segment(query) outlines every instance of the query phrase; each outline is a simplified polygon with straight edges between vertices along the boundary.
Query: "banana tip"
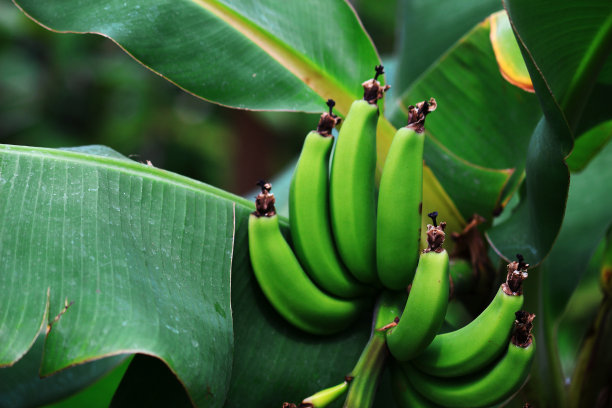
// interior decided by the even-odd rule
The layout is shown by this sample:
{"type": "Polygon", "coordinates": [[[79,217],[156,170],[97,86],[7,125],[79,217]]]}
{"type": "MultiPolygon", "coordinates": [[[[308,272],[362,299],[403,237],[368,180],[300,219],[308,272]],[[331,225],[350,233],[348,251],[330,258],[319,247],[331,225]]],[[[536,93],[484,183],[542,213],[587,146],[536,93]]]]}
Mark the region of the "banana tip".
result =
{"type": "Polygon", "coordinates": [[[522,290],[522,284],[524,280],[528,277],[527,269],[529,268],[529,264],[525,263],[522,254],[517,254],[518,263],[517,261],[510,262],[507,266],[507,276],[506,281],[503,285],[503,289],[506,294],[511,295],[521,295],[523,291],[522,290]]]}
{"type": "Polygon", "coordinates": [[[256,196],[255,203],[256,210],[252,213],[256,216],[259,217],[263,216],[270,217],[276,214],[275,207],[275,198],[273,193],[271,193],[271,183],[261,180],[256,184],[261,187],[261,193],[256,196]]]}
{"type": "Polygon", "coordinates": [[[381,64],[375,67],[376,74],[375,74],[374,78],[368,80],[362,83],[364,90],[364,95],[363,99],[369,103],[375,105],[379,99],[383,98],[384,94],[390,87],[390,85],[386,85],[382,86],[378,80],[378,77],[384,73],[384,68],[381,64]]]}
{"type": "Polygon", "coordinates": [[[511,340],[513,344],[519,347],[526,348],[532,344],[533,340],[532,333],[533,325],[533,321],[535,317],[535,314],[523,311],[517,311],[515,314],[516,319],[514,323],[514,326],[512,335],[511,340]]]}
{"type": "MultiPolygon", "coordinates": [[[[444,250],[442,246],[444,242],[445,238],[445,234],[446,222],[440,222],[439,225],[434,225],[428,224],[427,227],[427,239],[428,247],[423,251],[424,253],[431,252],[435,252],[440,253],[444,250]]],[[[436,224],[435,217],[437,215],[437,211],[432,218],[434,220],[434,224],[436,224]]]]}
{"type": "Polygon", "coordinates": [[[425,119],[428,114],[433,111],[437,109],[437,104],[436,100],[432,97],[429,101],[424,101],[420,102],[415,105],[410,105],[408,108],[408,122],[406,127],[412,129],[418,133],[423,133],[425,130],[425,119]]]}
{"type": "Polygon", "coordinates": [[[329,98],[326,103],[329,108],[329,112],[324,112],[321,116],[317,128],[317,132],[321,135],[325,137],[331,137],[333,128],[339,124],[342,120],[337,115],[333,114],[333,108],[335,105],[335,101],[329,98]]]}

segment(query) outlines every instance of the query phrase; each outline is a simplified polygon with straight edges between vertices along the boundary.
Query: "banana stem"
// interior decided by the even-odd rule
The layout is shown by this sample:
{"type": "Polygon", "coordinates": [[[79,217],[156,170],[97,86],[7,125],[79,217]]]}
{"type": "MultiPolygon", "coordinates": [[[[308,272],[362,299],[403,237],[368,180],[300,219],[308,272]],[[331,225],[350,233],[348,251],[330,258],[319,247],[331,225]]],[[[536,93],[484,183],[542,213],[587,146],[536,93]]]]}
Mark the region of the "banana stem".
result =
{"type": "Polygon", "coordinates": [[[405,292],[395,291],[383,291],[378,300],[375,314],[372,334],[352,372],[347,376],[351,381],[347,397],[343,406],[345,408],[368,408],[373,405],[375,394],[379,379],[382,374],[386,360],[389,354],[385,338],[385,330],[380,330],[386,325],[391,322],[400,314],[407,295],[405,292]]]}
{"type": "Polygon", "coordinates": [[[379,379],[383,371],[386,360],[389,353],[388,351],[383,333],[374,333],[369,340],[356,365],[349,377],[352,378],[347,397],[343,406],[345,408],[369,408],[373,405],[375,394],[379,379]]]}

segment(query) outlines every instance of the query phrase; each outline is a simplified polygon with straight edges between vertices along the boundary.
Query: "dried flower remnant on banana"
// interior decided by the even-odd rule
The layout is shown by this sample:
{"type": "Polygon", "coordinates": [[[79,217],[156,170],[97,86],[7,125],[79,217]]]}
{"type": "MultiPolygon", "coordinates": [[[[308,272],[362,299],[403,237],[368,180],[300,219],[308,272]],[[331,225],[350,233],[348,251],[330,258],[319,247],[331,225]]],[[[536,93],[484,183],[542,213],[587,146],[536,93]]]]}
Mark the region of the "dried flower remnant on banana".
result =
{"type": "Polygon", "coordinates": [[[424,101],[420,102],[415,105],[410,105],[408,108],[408,124],[405,126],[412,129],[418,133],[423,133],[425,129],[425,118],[429,113],[434,111],[437,107],[437,102],[433,97],[428,101],[424,101]]]}
{"type": "Polygon", "coordinates": [[[275,198],[273,193],[271,193],[271,183],[261,180],[256,184],[261,187],[261,193],[257,195],[255,202],[256,210],[252,213],[258,217],[264,216],[269,217],[276,215],[275,204],[275,198]]]}
{"type": "Polygon", "coordinates": [[[328,137],[332,136],[332,131],[335,126],[339,125],[342,120],[337,115],[333,114],[333,108],[335,105],[335,101],[329,98],[326,104],[329,108],[329,111],[322,113],[317,127],[317,131],[321,136],[328,137]]]}
{"type": "Polygon", "coordinates": [[[513,333],[511,339],[512,344],[521,347],[525,348],[532,344],[533,339],[531,334],[533,327],[533,321],[537,315],[523,311],[518,311],[515,313],[516,319],[514,325],[513,333]]]}
{"type": "Polygon", "coordinates": [[[391,87],[388,85],[382,86],[378,80],[378,77],[384,73],[384,68],[381,64],[375,67],[376,73],[374,78],[368,80],[362,83],[364,90],[364,95],[363,99],[371,104],[376,104],[378,100],[383,98],[384,93],[391,87]]]}
{"type": "Polygon", "coordinates": [[[422,252],[427,253],[432,251],[435,252],[440,253],[444,250],[442,246],[444,242],[445,238],[445,234],[446,222],[442,222],[438,225],[436,219],[439,213],[433,212],[427,215],[432,219],[433,225],[429,224],[427,226],[427,237],[428,247],[422,252]]]}
{"type": "Polygon", "coordinates": [[[522,254],[517,254],[518,263],[517,261],[510,262],[507,266],[507,277],[506,282],[502,285],[504,292],[510,295],[518,295],[522,294],[522,283],[528,276],[527,269],[529,268],[529,264],[525,263],[522,254]]]}

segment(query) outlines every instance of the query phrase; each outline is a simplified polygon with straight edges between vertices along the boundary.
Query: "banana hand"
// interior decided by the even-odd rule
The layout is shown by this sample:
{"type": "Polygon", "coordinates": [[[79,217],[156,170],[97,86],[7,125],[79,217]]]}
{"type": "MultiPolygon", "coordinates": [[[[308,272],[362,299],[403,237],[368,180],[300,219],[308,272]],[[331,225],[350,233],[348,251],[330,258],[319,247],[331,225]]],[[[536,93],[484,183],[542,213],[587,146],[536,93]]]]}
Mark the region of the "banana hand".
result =
{"type": "Polygon", "coordinates": [[[330,334],[343,330],[359,317],[369,303],[367,299],[346,300],[336,298],[325,293],[314,284],[302,268],[290,247],[281,234],[278,217],[274,209],[274,199],[267,186],[263,188],[256,201],[257,211],[249,217],[249,246],[251,262],[255,276],[264,294],[276,310],[288,321],[300,329],[313,334],[330,334]]]}
{"type": "Polygon", "coordinates": [[[479,371],[502,353],[507,344],[515,318],[515,314],[523,305],[521,283],[527,276],[527,269],[528,265],[520,262],[513,262],[508,265],[508,273],[506,283],[502,284],[495,297],[486,309],[468,325],[456,331],[437,335],[423,353],[411,362],[415,366],[423,372],[440,377],[454,377],[479,371]]]}
{"type": "Polygon", "coordinates": [[[515,322],[515,331],[504,356],[489,370],[479,374],[461,377],[447,378],[434,377],[423,373],[408,363],[403,366],[406,374],[414,388],[423,396],[437,404],[447,407],[462,408],[472,408],[487,407],[503,401],[518,390],[527,378],[535,353],[535,344],[531,335],[532,321],[535,315],[523,312],[517,312],[517,322],[515,322]]]}

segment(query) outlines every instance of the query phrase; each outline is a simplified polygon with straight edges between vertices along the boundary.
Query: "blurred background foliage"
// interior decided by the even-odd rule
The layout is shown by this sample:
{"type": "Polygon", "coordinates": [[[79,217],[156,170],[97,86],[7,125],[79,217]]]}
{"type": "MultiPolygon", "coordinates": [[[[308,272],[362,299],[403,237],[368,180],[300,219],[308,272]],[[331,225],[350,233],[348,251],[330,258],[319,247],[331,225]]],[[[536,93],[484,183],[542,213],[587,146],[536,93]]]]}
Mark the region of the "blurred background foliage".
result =
{"type": "MultiPolygon", "coordinates": [[[[316,125],[317,116],[297,113],[239,111],[210,103],[187,93],[137,63],[106,37],[73,34],[59,35],[33,23],[8,0],[0,0],[0,143],[45,147],[67,147],[91,144],[106,145],[135,160],[143,162],[150,161],[156,166],[202,181],[240,195],[245,195],[252,190],[257,177],[272,177],[286,168],[291,168],[300,148],[305,134],[316,125]]],[[[396,23],[386,10],[395,9],[397,0],[384,0],[385,6],[361,0],[353,3],[382,55],[393,52],[396,23]]]]}

